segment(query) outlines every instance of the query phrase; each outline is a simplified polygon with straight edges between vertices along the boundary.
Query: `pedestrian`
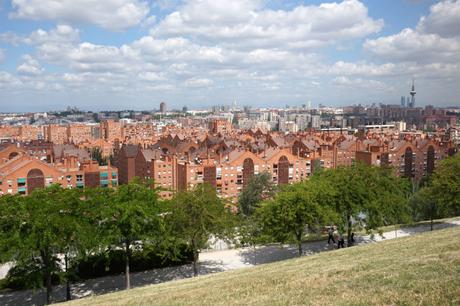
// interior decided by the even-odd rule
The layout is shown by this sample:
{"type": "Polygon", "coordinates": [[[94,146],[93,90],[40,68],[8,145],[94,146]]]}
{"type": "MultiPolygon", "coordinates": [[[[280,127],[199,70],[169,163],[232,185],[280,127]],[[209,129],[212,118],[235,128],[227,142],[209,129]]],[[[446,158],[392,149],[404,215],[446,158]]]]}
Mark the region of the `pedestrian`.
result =
{"type": "Polygon", "coordinates": [[[328,244],[330,245],[331,240],[333,243],[334,244],[335,244],[335,240],[333,235],[334,233],[333,227],[331,225],[328,230],[328,244]]]}
{"type": "Polygon", "coordinates": [[[339,232],[338,245],[338,249],[343,248],[344,248],[344,238],[342,234],[340,233],[339,232]]]}
{"type": "Polygon", "coordinates": [[[335,240],[334,241],[334,245],[335,243],[336,241],[338,244],[339,240],[340,234],[336,227],[334,227],[333,236],[335,240]]]}

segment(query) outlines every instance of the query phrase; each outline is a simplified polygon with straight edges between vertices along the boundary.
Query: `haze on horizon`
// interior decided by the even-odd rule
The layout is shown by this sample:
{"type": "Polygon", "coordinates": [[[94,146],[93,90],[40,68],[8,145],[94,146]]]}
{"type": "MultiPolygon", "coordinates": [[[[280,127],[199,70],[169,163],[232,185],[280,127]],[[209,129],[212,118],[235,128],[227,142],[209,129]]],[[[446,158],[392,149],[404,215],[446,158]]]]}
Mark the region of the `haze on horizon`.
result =
{"type": "Polygon", "coordinates": [[[238,104],[259,107],[300,105],[312,100],[314,107],[320,103],[331,106],[380,103],[398,104],[402,95],[408,96],[412,81],[415,77],[417,105],[460,106],[460,0],[432,1],[427,0],[363,1],[351,0],[332,2],[316,1],[248,0],[174,0],[145,1],[141,0],[60,0],[0,0],[0,111],[42,111],[62,109],[69,105],[88,110],[155,109],[161,101],[166,101],[169,108],[201,108],[218,104],[232,104],[235,99],[238,104]]]}

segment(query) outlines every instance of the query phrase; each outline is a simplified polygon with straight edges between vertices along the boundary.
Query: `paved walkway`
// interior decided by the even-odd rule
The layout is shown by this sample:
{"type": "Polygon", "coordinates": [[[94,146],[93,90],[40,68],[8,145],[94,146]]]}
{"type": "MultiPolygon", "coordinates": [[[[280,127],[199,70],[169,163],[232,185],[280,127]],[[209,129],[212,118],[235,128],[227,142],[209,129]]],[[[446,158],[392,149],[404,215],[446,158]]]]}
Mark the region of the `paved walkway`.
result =
{"type": "MultiPolygon", "coordinates": [[[[246,267],[288,259],[297,256],[297,247],[289,245],[271,245],[267,246],[204,252],[200,254],[199,272],[201,275],[246,267]]],[[[177,267],[171,267],[135,273],[131,274],[131,285],[135,287],[192,277],[193,273],[191,264],[177,267]]],[[[88,280],[85,283],[72,284],[72,295],[73,299],[93,295],[97,295],[124,289],[124,274],[111,276],[88,280]]],[[[0,293],[0,305],[43,305],[45,300],[45,291],[41,289],[35,291],[29,290],[0,293]]],[[[369,236],[356,237],[357,244],[371,243],[411,235],[431,230],[429,225],[421,225],[384,233],[383,238],[377,235],[372,241],[369,236]]],[[[334,245],[329,245],[324,241],[304,243],[303,247],[305,256],[325,251],[330,251],[334,249],[334,245]]],[[[65,290],[63,286],[53,287],[52,301],[65,301],[65,290]]],[[[441,224],[435,224],[435,230],[460,225],[460,219],[454,219],[441,224]]]]}

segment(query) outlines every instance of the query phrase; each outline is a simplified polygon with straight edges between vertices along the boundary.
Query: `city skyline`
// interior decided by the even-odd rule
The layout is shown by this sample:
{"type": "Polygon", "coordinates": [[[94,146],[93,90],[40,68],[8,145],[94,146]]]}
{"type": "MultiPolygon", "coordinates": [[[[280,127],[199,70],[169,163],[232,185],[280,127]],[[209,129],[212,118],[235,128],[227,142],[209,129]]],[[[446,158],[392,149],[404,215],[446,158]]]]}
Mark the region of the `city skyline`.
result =
{"type": "Polygon", "coordinates": [[[78,2],[74,1],[60,1],[59,5],[48,0],[2,0],[0,5],[0,105],[3,111],[46,111],[60,109],[68,105],[87,110],[155,109],[164,100],[170,109],[181,109],[185,104],[190,110],[219,105],[231,105],[235,99],[239,106],[267,107],[296,106],[313,102],[313,108],[321,104],[333,106],[380,103],[399,104],[401,96],[409,96],[414,77],[417,91],[417,106],[460,106],[460,17],[460,1],[320,1],[260,1],[256,0],[228,1],[167,1],[115,0],[78,2]]]}

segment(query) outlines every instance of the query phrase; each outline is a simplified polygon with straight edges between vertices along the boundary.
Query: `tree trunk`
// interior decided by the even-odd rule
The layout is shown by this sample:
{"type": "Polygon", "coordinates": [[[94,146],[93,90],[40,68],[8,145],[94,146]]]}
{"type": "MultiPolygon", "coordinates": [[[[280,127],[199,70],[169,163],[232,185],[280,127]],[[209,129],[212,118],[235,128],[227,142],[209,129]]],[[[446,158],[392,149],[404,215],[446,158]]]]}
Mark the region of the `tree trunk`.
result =
{"type": "Polygon", "coordinates": [[[296,233],[297,242],[298,248],[298,255],[299,257],[302,256],[303,252],[302,243],[302,234],[300,233],[296,233]]]}
{"type": "Polygon", "coordinates": [[[66,301],[72,300],[71,299],[71,293],[70,284],[68,268],[68,257],[66,253],[65,256],[65,262],[66,280],[66,301]]]}
{"type": "Polygon", "coordinates": [[[347,217],[347,246],[350,246],[351,245],[351,241],[352,225],[351,217],[349,214],[347,217]]]}
{"type": "Polygon", "coordinates": [[[40,251],[41,256],[44,267],[46,294],[46,304],[51,304],[52,284],[51,264],[46,251],[40,251]]]}
{"type": "Polygon", "coordinates": [[[433,231],[433,217],[431,214],[430,219],[430,230],[433,231]]]}
{"type": "Polygon", "coordinates": [[[126,289],[130,289],[131,285],[130,284],[130,243],[131,242],[127,241],[125,243],[125,273],[126,285],[126,289]]]}
{"type": "Polygon", "coordinates": [[[433,222],[434,210],[435,208],[433,203],[431,204],[430,215],[430,230],[433,231],[433,222]]]}
{"type": "Polygon", "coordinates": [[[197,264],[199,255],[197,250],[193,250],[193,268],[194,276],[197,276],[198,275],[198,271],[197,264]]]}
{"type": "Polygon", "coordinates": [[[47,267],[46,276],[46,304],[51,304],[51,300],[52,286],[52,279],[51,274],[48,268],[47,267]]]}

